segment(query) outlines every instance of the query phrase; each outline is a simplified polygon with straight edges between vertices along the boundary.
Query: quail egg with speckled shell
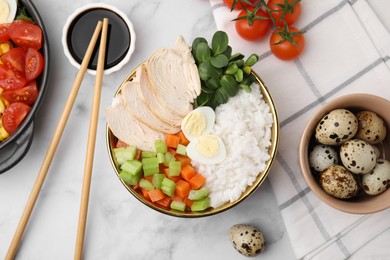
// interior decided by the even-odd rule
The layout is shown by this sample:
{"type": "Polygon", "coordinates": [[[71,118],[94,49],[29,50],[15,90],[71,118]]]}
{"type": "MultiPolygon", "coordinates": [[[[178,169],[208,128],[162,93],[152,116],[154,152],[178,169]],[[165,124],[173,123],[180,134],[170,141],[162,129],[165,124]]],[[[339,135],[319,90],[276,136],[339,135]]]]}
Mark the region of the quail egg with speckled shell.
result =
{"type": "Polygon", "coordinates": [[[309,161],[310,167],[314,169],[315,171],[320,172],[327,168],[331,166],[339,163],[338,153],[334,147],[326,145],[318,144],[313,147],[309,155],[309,161]]]}
{"type": "Polygon", "coordinates": [[[373,170],[376,164],[377,157],[374,149],[370,144],[362,140],[358,139],[354,139],[349,141],[348,141],[341,146],[340,151],[340,157],[343,164],[347,169],[356,174],[364,174],[368,173],[373,170]]]}
{"type": "Polygon", "coordinates": [[[343,199],[347,199],[355,197],[358,193],[359,189],[359,185],[355,178],[354,174],[353,174],[344,167],[339,165],[334,165],[321,172],[320,180],[320,184],[324,191],[330,195],[337,198],[343,199]]]}
{"type": "Polygon", "coordinates": [[[316,126],[315,135],[316,138],[319,143],[327,145],[340,145],[353,138],[356,133],[358,129],[358,122],[356,117],[351,111],[344,109],[335,109],[330,112],[324,116],[316,126]]]}
{"type": "Polygon", "coordinates": [[[255,227],[250,225],[244,224],[236,224],[230,228],[230,240],[232,243],[234,248],[241,254],[247,256],[255,256],[260,253],[265,249],[265,242],[264,237],[261,231],[255,227]]]}
{"type": "Polygon", "coordinates": [[[362,176],[362,182],[364,190],[367,194],[372,195],[377,195],[384,192],[386,190],[390,187],[390,162],[386,160],[382,159],[378,159],[377,163],[375,167],[372,172],[369,173],[362,176]]]}
{"type": "Polygon", "coordinates": [[[386,125],[383,119],[375,113],[371,111],[361,111],[356,114],[358,121],[359,126],[355,138],[363,140],[371,144],[377,144],[383,141],[387,134],[386,125]]]}

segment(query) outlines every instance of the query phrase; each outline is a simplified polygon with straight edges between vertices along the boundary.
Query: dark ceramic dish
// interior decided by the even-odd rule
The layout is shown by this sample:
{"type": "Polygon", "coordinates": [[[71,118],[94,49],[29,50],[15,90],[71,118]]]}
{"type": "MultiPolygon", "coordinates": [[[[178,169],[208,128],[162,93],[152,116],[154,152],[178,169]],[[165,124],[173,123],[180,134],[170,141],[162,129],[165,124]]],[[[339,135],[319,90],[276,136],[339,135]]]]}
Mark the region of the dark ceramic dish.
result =
{"type": "Polygon", "coordinates": [[[49,44],[45,28],[42,20],[32,1],[28,0],[19,0],[17,5],[24,7],[27,13],[43,31],[43,44],[41,49],[42,55],[43,53],[45,63],[43,71],[41,75],[37,80],[39,92],[37,99],[33,105],[31,111],[19,127],[16,132],[3,142],[0,143],[0,174],[15,166],[27,153],[33,140],[34,119],[37,112],[43,101],[46,90],[49,71],[49,44]]]}

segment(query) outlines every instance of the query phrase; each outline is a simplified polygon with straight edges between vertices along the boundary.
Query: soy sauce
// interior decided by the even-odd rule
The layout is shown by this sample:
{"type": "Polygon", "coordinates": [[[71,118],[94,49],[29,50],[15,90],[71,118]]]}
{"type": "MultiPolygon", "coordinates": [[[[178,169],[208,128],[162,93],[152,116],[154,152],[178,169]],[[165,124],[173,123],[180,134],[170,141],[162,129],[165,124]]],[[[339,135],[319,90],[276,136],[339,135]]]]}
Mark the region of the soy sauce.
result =
{"type": "MultiPolygon", "coordinates": [[[[105,64],[104,68],[107,69],[111,68],[121,62],[126,55],[129,49],[131,41],[131,36],[128,28],[124,20],[119,15],[112,11],[104,8],[92,8],[80,14],[74,19],[69,28],[69,32],[67,36],[67,43],[71,54],[77,63],[81,64],[83,58],[98,21],[103,21],[103,18],[108,18],[109,22],[107,40],[107,44],[105,64]]],[[[97,64],[99,44],[100,40],[99,39],[96,45],[88,67],[89,69],[96,70],[97,64]]]]}

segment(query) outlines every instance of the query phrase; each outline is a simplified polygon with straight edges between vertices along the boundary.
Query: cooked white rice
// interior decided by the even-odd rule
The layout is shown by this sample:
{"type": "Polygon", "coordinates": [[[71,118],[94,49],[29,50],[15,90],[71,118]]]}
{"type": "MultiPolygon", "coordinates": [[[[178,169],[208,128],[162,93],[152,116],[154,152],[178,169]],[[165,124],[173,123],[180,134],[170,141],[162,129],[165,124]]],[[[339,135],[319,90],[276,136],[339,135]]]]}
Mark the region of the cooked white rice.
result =
{"type": "Polygon", "coordinates": [[[249,185],[252,185],[259,173],[263,171],[266,166],[266,162],[270,157],[268,153],[268,148],[271,144],[271,136],[272,116],[268,104],[264,101],[257,85],[253,85],[251,94],[241,90],[235,97],[229,99],[228,103],[218,106],[216,110],[216,122],[212,134],[220,136],[226,147],[226,158],[223,162],[213,165],[204,165],[193,162],[194,167],[202,174],[206,177],[206,185],[210,190],[211,207],[217,207],[225,203],[237,200],[249,185]]]}

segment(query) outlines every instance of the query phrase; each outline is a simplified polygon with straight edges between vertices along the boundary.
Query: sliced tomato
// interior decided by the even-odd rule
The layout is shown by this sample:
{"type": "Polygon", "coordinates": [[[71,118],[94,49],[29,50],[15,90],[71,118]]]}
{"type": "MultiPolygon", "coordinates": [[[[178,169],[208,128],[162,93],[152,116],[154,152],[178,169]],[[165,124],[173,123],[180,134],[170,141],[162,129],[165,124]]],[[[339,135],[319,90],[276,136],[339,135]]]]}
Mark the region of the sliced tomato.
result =
{"type": "Polygon", "coordinates": [[[0,42],[4,42],[9,40],[10,36],[9,38],[9,30],[10,24],[0,24],[0,42]]]}
{"type": "Polygon", "coordinates": [[[37,78],[41,73],[43,69],[44,65],[44,59],[42,55],[38,50],[31,48],[29,48],[26,55],[25,60],[25,76],[28,82],[29,81],[30,81],[37,78]]]}
{"type": "Polygon", "coordinates": [[[11,104],[7,107],[6,108],[2,117],[2,123],[4,128],[7,132],[8,134],[12,135],[23,121],[30,111],[31,107],[23,103],[18,102],[16,103],[11,104]]]}
{"type": "Polygon", "coordinates": [[[9,67],[13,68],[20,72],[24,73],[25,69],[26,52],[25,48],[20,47],[16,47],[11,49],[7,52],[1,56],[1,61],[6,65],[9,67]]]}
{"type": "Polygon", "coordinates": [[[11,40],[16,44],[23,47],[30,47],[38,50],[41,48],[42,44],[42,31],[40,27],[34,24],[27,22],[22,22],[18,21],[12,23],[9,29],[9,35],[11,40]]]}
{"type": "Polygon", "coordinates": [[[24,75],[20,72],[12,69],[3,64],[0,64],[0,87],[4,90],[13,90],[22,88],[27,82],[27,81],[24,75]]]}
{"type": "Polygon", "coordinates": [[[38,91],[37,84],[35,80],[28,82],[24,87],[20,89],[14,90],[3,91],[2,95],[4,99],[6,99],[10,104],[18,102],[21,102],[28,105],[32,105],[35,101],[36,100],[38,95],[38,91]]]}

